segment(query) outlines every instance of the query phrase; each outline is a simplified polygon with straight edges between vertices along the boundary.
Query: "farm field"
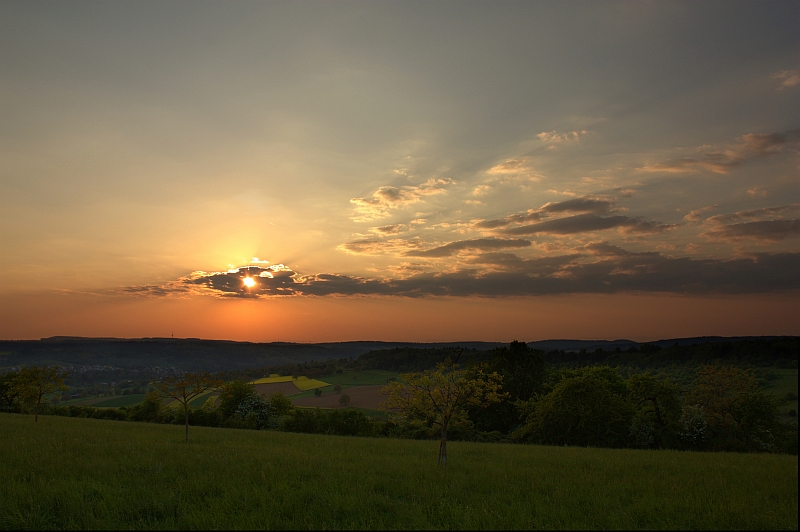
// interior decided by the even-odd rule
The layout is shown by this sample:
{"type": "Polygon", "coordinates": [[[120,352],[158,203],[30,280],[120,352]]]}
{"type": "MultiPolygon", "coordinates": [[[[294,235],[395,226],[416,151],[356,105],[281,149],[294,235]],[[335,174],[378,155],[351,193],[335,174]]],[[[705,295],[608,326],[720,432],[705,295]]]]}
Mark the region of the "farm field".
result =
{"type": "Polygon", "coordinates": [[[354,386],[377,385],[385,385],[389,379],[395,379],[399,376],[398,372],[383,370],[346,370],[340,374],[336,374],[324,377],[325,381],[331,384],[350,385],[354,386]]]}
{"type": "Polygon", "coordinates": [[[448,446],[450,460],[446,469],[435,466],[438,442],[344,437],[191,427],[189,444],[183,443],[183,427],[44,416],[35,425],[31,416],[0,413],[0,529],[153,528],[426,529],[462,528],[547,529],[717,528],[797,529],[797,456],[592,449],[453,442],[448,446]]]}
{"type": "MultiPolygon", "coordinates": [[[[385,385],[376,385],[374,386],[363,386],[343,388],[343,392],[350,396],[351,399],[350,406],[373,410],[377,410],[381,402],[386,401],[387,397],[379,392],[385,385]]],[[[318,397],[312,395],[298,398],[292,397],[292,401],[296,406],[305,407],[336,408],[340,408],[339,400],[341,395],[331,391],[318,397]]]]}
{"type": "Polygon", "coordinates": [[[112,407],[133,406],[142,402],[145,398],[145,394],[131,394],[129,395],[125,395],[108,398],[105,400],[93,403],[92,406],[100,408],[107,407],[112,407]]]}

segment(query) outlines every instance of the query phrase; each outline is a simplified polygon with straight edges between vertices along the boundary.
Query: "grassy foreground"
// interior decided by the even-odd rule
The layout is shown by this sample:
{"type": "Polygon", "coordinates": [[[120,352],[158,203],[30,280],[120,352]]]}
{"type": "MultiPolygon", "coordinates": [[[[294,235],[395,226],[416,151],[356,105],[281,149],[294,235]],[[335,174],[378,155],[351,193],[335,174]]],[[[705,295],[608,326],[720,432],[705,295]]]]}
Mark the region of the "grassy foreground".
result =
{"type": "Polygon", "coordinates": [[[0,528],[315,528],[581,528],[650,528],[797,529],[797,456],[590,449],[453,442],[448,445],[450,462],[445,470],[435,467],[438,442],[358,438],[190,427],[190,444],[182,443],[184,427],[44,416],[35,425],[31,416],[0,413],[0,528]]]}

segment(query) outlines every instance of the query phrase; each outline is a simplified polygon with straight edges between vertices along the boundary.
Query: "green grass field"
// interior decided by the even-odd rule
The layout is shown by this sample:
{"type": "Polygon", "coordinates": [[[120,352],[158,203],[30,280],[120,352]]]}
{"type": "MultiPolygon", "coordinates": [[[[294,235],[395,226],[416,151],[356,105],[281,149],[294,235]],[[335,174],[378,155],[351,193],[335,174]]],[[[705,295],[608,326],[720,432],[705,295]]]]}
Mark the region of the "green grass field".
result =
{"type": "MultiPolygon", "coordinates": [[[[782,399],[787,393],[792,392],[797,396],[798,390],[798,369],[786,369],[778,368],[771,371],[777,375],[777,379],[764,388],[764,391],[782,399]]],[[[797,421],[796,416],[792,419],[785,414],[791,410],[798,411],[798,400],[783,403],[779,406],[779,410],[783,415],[783,421],[797,421]]]]}
{"type": "Polygon", "coordinates": [[[797,529],[797,456],[591,449],[453,442],[448,445],[450,461],[445,469],[435,466],[438,442],[343,437],[190,427],[190,444],[183,443],[183,427],[44,416],[35,424],[31,416],[0,413],[0,529],[150,528],[427,529],[458,528],[553,529],[648,528],[797,529]]]}
{"type": "Polygon", "coordinates": [[[337,384],[355,386],[377,385],[386,384],[387,379],[397,378],[400,373],[384,370],[346,370],[342,373],[321,377],[324,381],[334,385],[337,384]]]}
{"type": "Polygon", "coordinates": [[[145,394],[131,394],[129,395],[124,395],[118,396],[94,403],[91,406],[100,408],[107,407],[133,406],[142,402],[145,398],[145,394]]]}

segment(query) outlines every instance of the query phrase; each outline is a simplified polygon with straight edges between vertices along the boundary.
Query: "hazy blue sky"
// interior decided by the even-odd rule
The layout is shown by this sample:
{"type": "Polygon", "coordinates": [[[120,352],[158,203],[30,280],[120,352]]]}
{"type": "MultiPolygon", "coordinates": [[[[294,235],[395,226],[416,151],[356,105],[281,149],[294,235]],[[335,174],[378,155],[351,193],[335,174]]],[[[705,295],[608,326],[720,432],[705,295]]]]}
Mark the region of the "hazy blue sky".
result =
{"type": "Polygon", "coordinates": [[[422,339],[536,339],[561,335],[647,338],[686,334],[800,334],[800,157],[800,2],[26,2],[4,1],[0,3],[0,274],[0,336],[14,338],[57,334],[206,336],[271,340],[422,339]],[[486,315],[506,316],[478,330],[468,325],[486,315]]]}

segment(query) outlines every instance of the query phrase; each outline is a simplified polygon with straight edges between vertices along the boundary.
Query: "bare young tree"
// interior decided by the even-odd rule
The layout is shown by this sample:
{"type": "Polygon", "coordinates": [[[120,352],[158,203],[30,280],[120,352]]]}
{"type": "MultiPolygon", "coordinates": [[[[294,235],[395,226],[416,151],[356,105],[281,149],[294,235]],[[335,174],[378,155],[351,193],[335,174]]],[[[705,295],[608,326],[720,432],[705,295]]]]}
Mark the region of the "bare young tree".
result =
{"type": "Polygon", "coordinates": [[[189,403],[195,398],[206,391],[218,388],[224,384],[222,380],[206,372],[198,372],[196,373],[186,373],[179,377],[173,376],[168,377],[159,382],[155,383],[159,395],[175,399],[183,406],[185,417],[185,441],[188,442],[188,430],[189,424],[188,415],[189,403]]]}

